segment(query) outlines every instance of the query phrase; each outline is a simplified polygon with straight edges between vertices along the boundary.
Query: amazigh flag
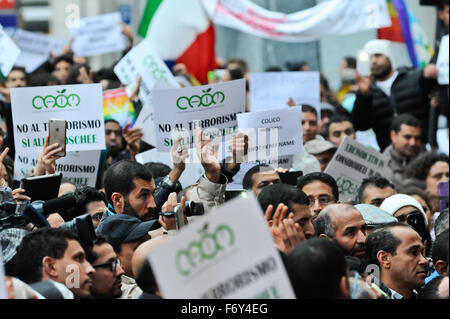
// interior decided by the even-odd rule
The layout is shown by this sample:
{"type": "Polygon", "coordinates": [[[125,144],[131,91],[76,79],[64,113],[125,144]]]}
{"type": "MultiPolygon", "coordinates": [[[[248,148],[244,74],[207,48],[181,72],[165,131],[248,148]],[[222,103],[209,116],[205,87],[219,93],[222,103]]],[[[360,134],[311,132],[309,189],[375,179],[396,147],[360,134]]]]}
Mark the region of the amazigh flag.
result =
{"type": "Polygon", "coordinates": [[[388,0],[387,3],[392,23],[391,27],[383,28],[378,29],[378,38],[389,40],[395,42],[402,43],[406,45],[411,62],[414,67],[425,67],[429,62],[433,54],[433,49],[427,40],[426,35],[419,22],[407,5],[406,1],[402,0],[388,0]]]}
{"type": "Polygon", "coordinates": [[[125,88],[118,88],[120,89],[115,89],[103,91],[103,100],[104,120],[112,119],[117,121],[122,128],[128,123],[130,123],[132,127],[136,120],[136,113],[133,105],[126,93],[125,88]]]}
{"type": "Polygon", "coordinates": [[[148,0],[145,9],[138,31],[138,34],[143,37],[150,37],[153,44],[164,61],[172,61],[185,64],[189,73],[193,74],[200,82],[207,83],[207,72],[216,68],[215,47],[215,34],[213,24],[199,0],[148,0]]]}

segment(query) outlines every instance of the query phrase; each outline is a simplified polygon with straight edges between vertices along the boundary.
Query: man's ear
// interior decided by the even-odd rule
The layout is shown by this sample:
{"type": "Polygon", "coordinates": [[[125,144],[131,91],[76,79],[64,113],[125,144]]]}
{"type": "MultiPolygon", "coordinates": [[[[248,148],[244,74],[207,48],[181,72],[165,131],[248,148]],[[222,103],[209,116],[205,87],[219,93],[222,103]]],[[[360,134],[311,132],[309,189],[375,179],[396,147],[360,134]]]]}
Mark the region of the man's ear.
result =
{"type": "Polygon", "coordinates": [[[447,262],[446,262],[442,260],[438,260],[435,265],[435,267],[440,276],[447,276],[447,262]]]}
{"type": "Polygon", "coordinates": [[[387,252],[383,250],[379,250],[377,254],[378,263],[379,262],[381,267],[385,269],[389,269],[391,268],[392,256],[387,252]]]}
{"type": "Polygon", "coordinates": [[[319,237],[327,239],[329,239],[331,238],[327,235],[323,233],[319,235],[319,237]]]}
{"type": "Polygon", "coordinates": [[[392,142],[393,140],[396,136],[396,132],[393,130],[391,130],[390,133],[390,138],[392,142]]]}
{"type": "Polygon", "coordinates": [[[111,199],[113,204],[114,209],[116,212],[116,213],[120,214],[123,212],[124,208],[124,199],[123,195],[117,192],[115,192],[111,195],[111,199]]]}
{"type": "Polygon", "coordinates": [[[45,256],[42,260],[43,270],[43,277],[48,277],[52,279],[55,278],[57,278],[59,274],[56,266],[56,259],[53,258],[49,256],[45,256]]]}

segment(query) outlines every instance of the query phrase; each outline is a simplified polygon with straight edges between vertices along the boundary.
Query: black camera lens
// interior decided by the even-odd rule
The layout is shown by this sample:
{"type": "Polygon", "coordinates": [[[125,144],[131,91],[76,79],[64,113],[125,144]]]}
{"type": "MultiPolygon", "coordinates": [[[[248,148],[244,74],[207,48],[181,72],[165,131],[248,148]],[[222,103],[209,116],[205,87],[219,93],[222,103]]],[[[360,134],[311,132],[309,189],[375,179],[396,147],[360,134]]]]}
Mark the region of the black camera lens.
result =
{"type": "Polygon", "coordinates": [[[203,203],[197,203],[193,201],[186,201],[186,208],[185,212],[186,216],[199,216],[204,215],[204,208],[203,203]]]}

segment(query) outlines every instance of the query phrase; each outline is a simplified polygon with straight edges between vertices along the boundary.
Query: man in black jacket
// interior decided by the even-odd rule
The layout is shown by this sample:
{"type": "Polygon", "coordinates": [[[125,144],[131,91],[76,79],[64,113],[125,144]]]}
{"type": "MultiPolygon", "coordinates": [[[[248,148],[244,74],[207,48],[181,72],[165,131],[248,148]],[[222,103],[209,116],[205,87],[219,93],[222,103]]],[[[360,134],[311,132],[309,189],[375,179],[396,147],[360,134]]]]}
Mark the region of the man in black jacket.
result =
{"type": "Polygon", "coordinates": [[[365,46],[363,50],[370,55],[370,61],[371,77],[365,77],[357,76],[357,82],[359,89],[356,95],[356,99],[352,113],[352,117],[356,130],[365,130],[373,128],[376,134],[377,140],[382,152],[390,143],[390,128],[393,117],[403,113],[409,113],[422,121],[422,141],[426,143],[427,139],[429,110],[430,106],[428,95],[437,85],[438,70],[434,64],[430,64],[423,69],[419,69],[403,67],[396,70],[393,64],[392,51],[390,42],[386,40],[371,40],[365,46]]]}

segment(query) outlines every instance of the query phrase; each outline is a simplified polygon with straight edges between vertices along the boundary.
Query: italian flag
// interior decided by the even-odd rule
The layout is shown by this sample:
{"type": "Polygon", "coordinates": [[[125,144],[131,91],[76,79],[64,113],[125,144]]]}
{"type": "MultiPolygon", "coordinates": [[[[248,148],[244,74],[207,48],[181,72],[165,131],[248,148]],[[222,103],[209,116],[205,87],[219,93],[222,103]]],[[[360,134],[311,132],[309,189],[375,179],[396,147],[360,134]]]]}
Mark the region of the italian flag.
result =
{"type": "Polygon", "coordinates": [[[144,38],[148,36],[164,61],[172,61],[185,64],[189,73],[193,74],[200,82],[207,83],[207,72],[216,68],[215,47],[215,34],[213,24],[199,0],[148,0],[145,9],[138,31],[139,35],[144,38]]]}

